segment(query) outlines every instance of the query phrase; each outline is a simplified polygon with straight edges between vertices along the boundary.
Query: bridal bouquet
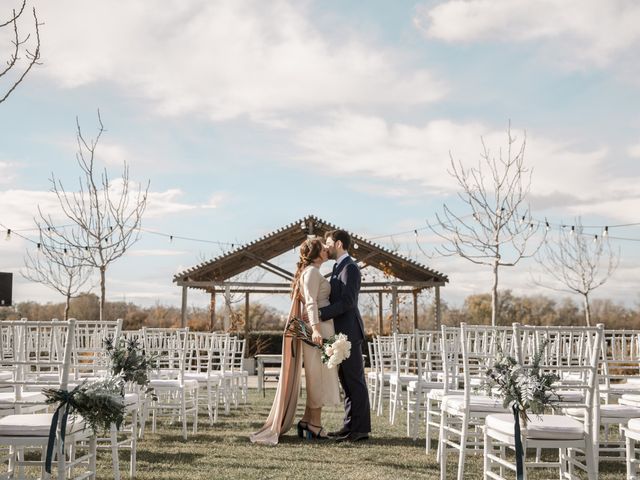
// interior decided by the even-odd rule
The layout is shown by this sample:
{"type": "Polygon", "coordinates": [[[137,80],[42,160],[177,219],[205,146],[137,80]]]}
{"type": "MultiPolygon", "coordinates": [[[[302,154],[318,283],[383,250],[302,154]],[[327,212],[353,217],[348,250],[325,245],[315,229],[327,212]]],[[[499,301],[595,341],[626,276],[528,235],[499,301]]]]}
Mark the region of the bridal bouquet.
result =
{"type": "Polygon", "coordinates": [[[318,345],[312,341],[312,331],[309,325],[297,317],[292,317],[287,324],[286,332],[292,336],[299,339],[305,343],[322,351],[321,358],[322,362],[329,368],[333,368],[337,366],[350,356],[351,350],[351,344],[346,335],[341,333],[324,340],[322,345],[318,345]]]}

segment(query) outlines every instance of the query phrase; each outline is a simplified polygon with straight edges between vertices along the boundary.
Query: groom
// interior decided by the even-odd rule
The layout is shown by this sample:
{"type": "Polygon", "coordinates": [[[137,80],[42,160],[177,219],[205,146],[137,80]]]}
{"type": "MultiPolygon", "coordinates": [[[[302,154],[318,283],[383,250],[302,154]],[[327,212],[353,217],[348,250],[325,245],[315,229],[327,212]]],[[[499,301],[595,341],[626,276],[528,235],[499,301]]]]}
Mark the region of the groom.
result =
{"type": "Polygon", "coordinates": [[[351,343],[351,355],[339,365],[338,375],[345,395],[344,403],[345,407],[344,425],[340,431],[328,433],[339,441],[359,441],[368,439],[371,428],[369,397],[365,377],[362,350],[365,337],[363,320],[358,309],[358,298],[361,282],[360,270],[355,262],[347,253],[351,243],[350,235],[345,230],[334,230],[325,234],[325,241],[330,258],[336,260],[330,282],[331,288],[330,305],[319,309],[321,321],[333,319],[336,334],[341,333],[345,334],[351,343]]]}

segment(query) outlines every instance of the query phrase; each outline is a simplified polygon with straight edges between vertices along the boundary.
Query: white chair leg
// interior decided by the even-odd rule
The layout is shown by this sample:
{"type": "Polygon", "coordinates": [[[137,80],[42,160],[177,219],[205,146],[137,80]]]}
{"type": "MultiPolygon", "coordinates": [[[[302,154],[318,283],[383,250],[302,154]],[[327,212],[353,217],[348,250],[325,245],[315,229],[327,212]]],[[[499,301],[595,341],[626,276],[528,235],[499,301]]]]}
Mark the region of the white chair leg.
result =
{"type": "Polygon", "coordinates": [[[91,435],[89,443],[89,468],[92,473],[91,478],[92,480],[96,480],[97,476],[97,439],[96,435],[91,435]]]}
{"type": "Polygon", "coordinates": [[[111,454],[112,458],[112,466],[113,470],[114,480],[120,480],[119,462],[118,447],[117,429],[115,424],[111,424],[110,429],[111,454]]]}
{"type": "Polygon", "coordinates": [[[131,479],[135,478],[136,473],[137,451],[138,422],[138,410],[137,408],[132,411],[131,440],[130,470],[129,472],[131,479]]]}
{"type": "Polygon", "coordinates": [[[464,416],[462,419],[462,423],[460,427],[461,432],[460,439],[460,452],[458,464],[457,480],[463,480],[464,476],[464,466],[467,446],[468,428],[468,417],[464,416]]]}

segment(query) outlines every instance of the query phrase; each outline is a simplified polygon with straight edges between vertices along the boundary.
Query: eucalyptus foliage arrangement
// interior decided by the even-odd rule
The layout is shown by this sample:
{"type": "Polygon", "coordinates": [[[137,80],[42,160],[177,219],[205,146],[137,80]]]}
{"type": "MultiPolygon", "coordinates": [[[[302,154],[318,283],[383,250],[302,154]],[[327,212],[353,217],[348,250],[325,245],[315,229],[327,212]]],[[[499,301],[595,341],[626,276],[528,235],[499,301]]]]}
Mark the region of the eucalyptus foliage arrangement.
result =
{"type": "Polygon", "coordinates": [[[155,357],[147,355],[144,351],[139,348],[138,341],[134,339],[130,339],[126,340],[122,338],[117,342],[114,342],[112,338],[105,339],[105,347],[111,363],[111,372],[113,376],[121,375],[125,382],[130,382],[138,385],[142,387],[148,387],[150,380],[150,372],[155,367],[156,361],[155,357]]]}
{"type": "Polygon", "coordinates": [[[114,377],[110,376],[100,380],[82,383],[70,391],[59,389],[44,389],[43,393],[47,398],[47,404],[53,404],[57,403],[61,406],[68,406],[68,414],[78,414],[95,433],[109,429],[112,423],[119,428],[123,421],[125,412],[123,389],[123,378],[119,376],[114,377]]]}
{"type": "Polygon", "coordinates": [[[502,399],[504,408],[516,409],[525,428],[529,419],[528,413],[542,414],[546,408],[550,407],[560,398],[555,391],[555,384],[560,379],[558,375],[542,371],[540,364],[545,349],[549,342],[546,338],[534,356],[531,365],[523,366],[518,363],[516,359],[506,354],[499,347],[494,365],[487,370],[485,383],[479,388],[484,388],[489,392],[496,393],[502,399]]]}

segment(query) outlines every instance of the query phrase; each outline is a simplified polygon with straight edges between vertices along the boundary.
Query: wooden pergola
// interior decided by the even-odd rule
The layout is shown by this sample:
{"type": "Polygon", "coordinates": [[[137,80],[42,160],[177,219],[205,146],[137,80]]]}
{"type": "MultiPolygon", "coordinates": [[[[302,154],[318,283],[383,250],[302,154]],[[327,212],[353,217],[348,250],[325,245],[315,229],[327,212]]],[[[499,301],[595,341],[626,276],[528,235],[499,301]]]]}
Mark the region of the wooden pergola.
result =
{"type": "MultiPolygon", "coordinates": [[[[174,276],[173,282],[182,288],[182,326],[186,326],[187,297],[189,287],[210,292],[211,326],[215,324],[216,294],[222,294],[229,298],[232,293],[245,293],[245,319],[249,319],[249,306],[250,294],[290,294],[290,287],[294,273],[273,263],[273,259],[296,249],[305,239],[316,236],[323,237],[326,232],[340,228],[313,215],[301,219],[212,260],[193,267],[174,276]],[[255,267],[265,270],[282,281],[254,282],[233,281],[233,278],[255,267]]],[[[371,242],[350,231],[353,244],[349,252],[361,268],[369,266],[382,272],[385,280],[363,281],[361,285],[361,293],[378,294],[378,310],[379,331],[383,331],[383,294],[392,294],[392,332],[398,331],[399,309],[398,295],[411,294],[413,301],[413,318],[414,328],[418,327],[418,294],[423,290],[433,288],[436,325],[440,326],[440,288],[448,282],[447,276],[371,242]]],[[[250,331],[249,322],[245,320],[245,331],[250,331]]]]}

